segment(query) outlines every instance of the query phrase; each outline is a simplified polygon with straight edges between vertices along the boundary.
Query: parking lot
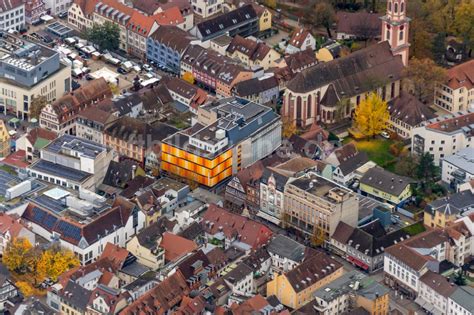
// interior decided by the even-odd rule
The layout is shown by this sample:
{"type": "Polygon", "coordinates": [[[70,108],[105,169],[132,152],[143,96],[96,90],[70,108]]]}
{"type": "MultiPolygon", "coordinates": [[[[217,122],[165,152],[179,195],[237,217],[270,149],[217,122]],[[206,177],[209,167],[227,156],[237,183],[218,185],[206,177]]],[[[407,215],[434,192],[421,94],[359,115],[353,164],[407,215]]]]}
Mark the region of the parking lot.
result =
{"type": "Polygon", "coordinates": [[[153,68],[149,71],[138,68],[141,64],[140,60],[131,58],[130,56],[122,57],[113,55],[120,58],[118,64],[113,64],[105,61],[103,57],[97,58],[93,58],[92,54],[87,52],[84,48],[85,45],[95,50],[90,43],[85,42],[84,39],[80,38],[80,33],[76,30],[72,29],[68,34],[69,37],[58,37],[56,33],[67,31],[71,26],[67,23],[67,19],[60,19],[56,18],[48,22],[29,27],[27,33],[22,35],[26,39],[38,42],[52,47],[60,52],[62,60],[70,62],[73,74],[73,87],[77,87],[87,84],[88,79],[93,79],[89,74],[105,68],[113,72],[117,76],[118,91],[122,92],[129,89],[133,86],[133,80],[138,75],[141,81],[145,81],[154,78],[158,79],[164,76],[171,75],[158,68],[153,68]],[[123,67],[121,61],[127,61],[127,63],[132,65],[135,70],[131,69],[127,69],[120,74],[118,70],[123,67]],[[66,38],[75,38],[74,43],[67,43],[66,38]],[[63,50],[71,52],[67,55],[61,53],[63,50]],[[50,30],[46,30],[49,26],[50,30]],[[79,41],[82,44],[78,45],[79,41]]]}

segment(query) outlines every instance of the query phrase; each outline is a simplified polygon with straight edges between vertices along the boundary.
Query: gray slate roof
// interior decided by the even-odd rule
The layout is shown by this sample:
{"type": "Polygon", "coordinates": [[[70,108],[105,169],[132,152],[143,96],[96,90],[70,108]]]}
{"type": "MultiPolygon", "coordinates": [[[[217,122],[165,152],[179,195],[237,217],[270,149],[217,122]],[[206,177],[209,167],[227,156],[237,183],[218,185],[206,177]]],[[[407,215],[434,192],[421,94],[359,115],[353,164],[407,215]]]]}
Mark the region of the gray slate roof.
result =
{"type": "Polygon", "coordinates": [[[413,181],[412,179],[394,174],[379,167],[373,167],[367,171],[360,181],[361,183],[377,189],[384,192],[388,193],[392,195],[400,195],[406,187],[408,185],[413,181]]]}
{"type": "Polygon", "coordinates": [[[297,242],[286,236],[282,235],[277,235],[268,245],[267,249],[269,253],[273,253],[296,262],[302,262],[305,256],[305,250],[306,250],[305,246],[297,242]]]}
{"type": "Polygon", "coordinates": [[[472,147],[468,147],[459,151],[455,154],[445,157],[442,163],[446,162],[451,164],[464,171],[470,174],[474,174],[474,148],[472,147]]]}
{"type": "Polygon", "coordinates": [[[338,95],[342,95],[348,97],[358,95],[367,91],[373,90],[374,85],[378,82],[393,82],[401,78],[404,67],[400,56],[394,56],[391,51],[388,42],[384,41],[353,53],[346,57],[337,59],[324,63],[320,63],[301,72],[287,84],[288,91],[299,93],[307,93],[329,84],[333,83],[338,95]]]}

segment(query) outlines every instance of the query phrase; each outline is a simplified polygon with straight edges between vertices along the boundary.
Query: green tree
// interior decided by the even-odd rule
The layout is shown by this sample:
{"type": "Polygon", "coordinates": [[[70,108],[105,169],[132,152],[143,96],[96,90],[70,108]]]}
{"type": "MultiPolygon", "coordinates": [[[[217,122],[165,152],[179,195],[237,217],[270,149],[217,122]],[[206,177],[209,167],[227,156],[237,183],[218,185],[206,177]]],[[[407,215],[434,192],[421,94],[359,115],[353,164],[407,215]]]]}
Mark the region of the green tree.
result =
{"type": "Polygon", "coordinates": [[[434,96],[434,90],[437,85],[446,81],[447,77],[445,69],[437,66],[433,60],[428,58],[420,59],[414,58],[410,60],[408,67],[404,71],[404,77],[408,80],[405,80],[408,89],[421,101],[426,103],[433,100],[434,96]]]}
{"type": "Polygon", "coordinates": [[[437,33],[433,39],[432,48],[432,53],[434,61],[439,65],[443,64],[444,62],[444,57],[446,50],[446,33],[437,33]]]}
{"type": "Polygon", "coordinates": [[[420,156],[419,161],[416,168],[416,173],[415,173],[418,179],[422,181],[424,183],[433,182],[437,176],[438,172],[438,167],[435,166],[433,157],[430,153],[426,152],[420,156]]]}
{"type": "Polygon", "coordinates": [[[47,100],[46,96],[42,95],[37,95],[39,96],[33,96],[31,101],[30,110],[30,118],[34,118],[38,119],[42,110],[47,104],[47,100]]]}
{"type": "Polygon", "coordinates": [[[375,93],[370,93],[356,108],[355,112],[354,123],[357,130],[367,137],[373,137],[381,132],[386,129],[386,125],[389,119],[389,113],[387,103],[381,99],[381,97],[375,93]]]}
{"type": "Polygon", "coordinates": [[[455,275],[454,279],[454,283],[459,286],[463,286],[467,284],[467,281],[465,276],[464,276],[462,271],[458,271],[455,275]]]}
{"type": "Polygon", "coordinates": [[[416,158],[415,158],[411,155],[407,155],[407,156],[400,158],[400,160],[396,163],[395,172],[400,175],[404,176],[411,177],[415,174],[416,174],[417,167],[417,163],[416,158]]]}
{"type": "Polygon", "coordinates": [[[118,25],[107,21],[103,25],[95,24],[89,29],[85,33],[85,37],[94,44],[98,45],[101,50],[108,50],[113,51],[119,49],[120,39],[120,29],[118,25]]]}

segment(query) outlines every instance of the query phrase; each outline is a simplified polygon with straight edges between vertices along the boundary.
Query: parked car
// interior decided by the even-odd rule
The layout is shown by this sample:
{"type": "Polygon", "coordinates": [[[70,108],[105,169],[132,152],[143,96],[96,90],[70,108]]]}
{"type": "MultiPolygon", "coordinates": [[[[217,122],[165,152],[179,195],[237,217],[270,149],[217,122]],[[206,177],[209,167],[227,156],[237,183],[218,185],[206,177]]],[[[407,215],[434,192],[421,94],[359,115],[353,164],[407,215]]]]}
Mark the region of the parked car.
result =
{"type": "Polygon", "coordinates": [[[380,137],[381,136],[386,139],[390,139],[390,134],[388,132],[384,131],[380,133],[380,137]]]}
{"type": "Polygon", "coordinates": [[[68,12],[67,11],[63,11],[62,13],[61,11],[58,15],[58,17],[62,19],[67,17],[68,16],[68,12]]]}
{"type": "Polygon", "coordinates": [[[153,69],[150,65],[146,64],[145,63],[142,67],[145,71],[149,72],[153,70],[153,69]]]}
{"type": "Polygon", "coordinates": [[[117,70],[118,73],[123,74],[127,74],[127,71],[121,67],[118,67],[117,70]]]}
{"type": "Polygon", "coordinates": [[[85,79],[89,81],[91,80],[95,80],[94,79],[91,74],[86,74],[85,79]]]}

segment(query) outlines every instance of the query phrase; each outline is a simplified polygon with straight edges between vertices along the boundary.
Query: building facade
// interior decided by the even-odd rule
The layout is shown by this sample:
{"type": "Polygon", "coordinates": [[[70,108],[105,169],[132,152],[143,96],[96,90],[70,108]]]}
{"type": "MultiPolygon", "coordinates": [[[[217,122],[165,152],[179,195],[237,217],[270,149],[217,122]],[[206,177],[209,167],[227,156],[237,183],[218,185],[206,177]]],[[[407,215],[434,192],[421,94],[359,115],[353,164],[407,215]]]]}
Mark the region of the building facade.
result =
{"type": "Polygon", "coordinates": [[[11,30],[19,31],[25,28],[25,5],[23,1],[19,0],[15,0],[7,1],[5,0],[0,2],[0,6],[1,10],[0,15],[0,30],[6,31],[11,30]]]}
{"type": "Polygon", "coordinates": [[[213,187],[227,178],[236,173],[241,169],[265,157],[281,145],[281,124],[277,115],[268,107],[240,99],[228,98],[209,105],[200,107],[201,116],[213,117],[205,122],[201,121],[200,129],[193,128],[186,132],[179,132],[163,141],[162,150],[162,170],[183,177],[187,178],[209,187],[213,187]]]}
{"type": "Polygon", "coordinates": [[[307,235],[319,235],[320,239],[324,244],[334,232],[340,220],[352,226],[357,226],[359,208],[356,195],[349,190],[325,179],[313,173],[308,173],[286,184],[284,195],[284,211],[283,215],[286,224],[298,230],[307,235]]]}
{"type": "Polygon", "coordinates": [[[381,34],[382,41],[388,41],[394,55],[401,55],[404,66],[407,66],[409,57],[409,49],[410,45],[408,41],[409,37],[409,23],[411,19],[406,16],[406,5],[405,0],[393,0],[387,2],[386,16],[381,17],[382,23],[382,36],[381,34]]]}
{"type": "Polygon", "coordinates": [[[465,148],[470,146],[472,142],[473,136],[474,111],[466,111],[433,119],[425,123],[421,126],[413,129],[411,152],[417,155],[427,153],[432,154],[435,164],[440,165],[441,161],[446,157],[452,155],[465,148]]]}
{"type": "Polygon", "coordinates": [[[5,34],[0,40],[4,46],[8,45],[13,48],[10,50],[0,49],[5,54],[0,63],[0,81],[2,88],[0,92],[0,113],[13,115],[24,120],[29,120],[29,110],[33,97],[41,95],[46,97],[47,102],[51,102],[69,92],[71,88],[71,69],[60,62],[59,53],[51,49],[36,43],[29,42],[10,35],[5,34]],[[30,56],[32,51],[38,51],[39,55],[35,57],[30,56]]]}
{"type": "Polygon", "coordinates": [[[453,67],[447,70],[447,74],[448,80],[444,83],[436,87],[435,92],[435,96],[434,104],[452,113],[474,109],[474,80],[472,76],[472,72],[474,67],[474,60],[471,60],[453,67]]]}

